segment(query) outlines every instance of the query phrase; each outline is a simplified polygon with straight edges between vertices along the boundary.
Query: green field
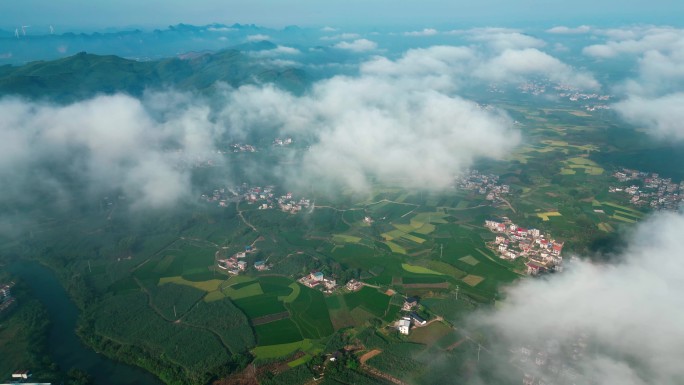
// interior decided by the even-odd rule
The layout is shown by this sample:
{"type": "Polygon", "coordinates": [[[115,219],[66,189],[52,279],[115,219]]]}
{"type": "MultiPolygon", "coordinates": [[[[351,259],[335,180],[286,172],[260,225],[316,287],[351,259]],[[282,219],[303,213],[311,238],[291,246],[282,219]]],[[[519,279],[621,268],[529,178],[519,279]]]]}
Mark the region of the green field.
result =
{"type": "Polygon", "coordinates": [[[290,343],[266,346],[259,346],[251,350],[252,354],[258,359],[271,359],[286,356],[300,350],[306,352],[313,348],[312,342],[305,338],[304,340],[290,343]]]}
{"type": "Polygon", "coordinates": [[[302,335],[306,338],[315,339],[326,337],[333,333],[333,327],[329,316],[325,298],[320,291],[301,286],[300,293],[295,300],[288,304],[293,319],[301,331],[302,335]]]}
{"type": "Polygon", "coordinates": [[[334,234],[333,237],[333,242],[340,243],[359,243],[362,239],[362,238],[355,236],[344,234],[334,234]]]}
{"type": "Polygon", "coordinates": [[[172,283],[180,285],[184,285],[199,289],[208,292],[216,291],[225,281],[221,280],[215,279],[204,281],[191,281],[184,278],[180,276],[174,276],[172,277],[164,277],[159,279],[159,284],[172,283]]]}
{"type": "Polygon", "coordinates": [[[239,285],[230,286],[225,288],[222,291],[225,296],[230,298],[234,300],[238,300],[244,298],[260,295],[264,293],[259,282],[245,282],[248,285],[240,287],[236,289],[235,287],[239,285]]]}
{"type": "Polygon", "coordinates": [[[254,328],[257,338],[258,345],[274,345],[291,343],[303,340],[302,336],[297,326],[293,320],[288,318],[283,319],[268,323],[254,326],[254,328]]]}
{"type": "Polygon", "coordinates": [[[235,300],[234,303],[251,319],[261,317],[271,314],[279,313],[287,311],[282,302],[278,300],[276,296],[262,295],[250,297],[235,300]]]}
{"type": "Polygon", "coordinates": [[[429,269],[425,267],[403,263],[401,264],[402,268],[407,271],[411,273],[420,274],[426,274],[441,275],[442,273],[429,269]]]}
{"type": "Polygon", "coordinates": [[[348,308],[353,311],[355,308],[360,307],[377,317],[382,317],[387,310],[391,297],[384,294],[373,288],[367,287],[363,287],[362,289],[356,292],[347,294],[344,295],[344,300],[348,308]]]}

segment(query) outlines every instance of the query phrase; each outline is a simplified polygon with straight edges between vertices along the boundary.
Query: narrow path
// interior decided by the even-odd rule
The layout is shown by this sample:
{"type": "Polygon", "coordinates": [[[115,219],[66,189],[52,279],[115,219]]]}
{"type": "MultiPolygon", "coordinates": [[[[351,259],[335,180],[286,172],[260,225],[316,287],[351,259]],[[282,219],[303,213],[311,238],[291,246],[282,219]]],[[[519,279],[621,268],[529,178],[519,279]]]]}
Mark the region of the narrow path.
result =
{"type": "Polygon", "coordinates": [[[499,197],[499,199],[501,199],[515,214],[516,212],[516,211],[510,203],[509,201],[502,197],[499,197]]]}
{"type": "Polygon", "coordinates": [[[373,367],[367,365],[361,364],[361,368],[370,374],[376,377],[393,383],[397,385],[408,385],[407,383],[391,375],[381,371],[373,367]]]}
{"type": "Polygon", "coordinates": [[[365,365],[368,360],[376,356],[381,353],[382,353],[382,351],[378,349],[374,349],[362,355],[359,360],[362,365],[365,365]]]}
{"type": "Polygon", "coordinates": [[[246,225],[251,228],[256,232],[258,233],[258,232],[257,228],[247,221],[243,215],[242,210],[239,209],[239,205],[240,201],[236,202],[236,209],[241,219],[244,223],[246,225]]]}

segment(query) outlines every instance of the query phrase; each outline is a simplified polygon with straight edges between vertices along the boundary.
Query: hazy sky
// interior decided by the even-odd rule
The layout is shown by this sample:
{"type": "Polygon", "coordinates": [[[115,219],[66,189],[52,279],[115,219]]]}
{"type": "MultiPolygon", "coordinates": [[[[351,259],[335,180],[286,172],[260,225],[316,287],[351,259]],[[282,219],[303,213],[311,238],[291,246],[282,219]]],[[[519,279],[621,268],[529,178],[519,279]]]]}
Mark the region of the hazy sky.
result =
{"type": "Polygon", "coordinates": [[[676,0],[573,0],[480,0],[476,1],[450,0],[291,0],[287,1],[275,0],[127,0],[105,1],[81,0],[24,0],[18,1],[0,0],[0,28],[11,29],[21,25],[52,25],[64,28],[99,28],[132,26],[161,27],[182,22],[194,24],[218,23],[252,23],[276,27],[295,24],[300,25],[365,25],[370,26],[460,24],[517,25],[531,23],[546,25],[565,23],[599,23],[603,24],[646,23],[667,24],[682,23],[678,19],[684,12],[684,1],[676,0]]]}

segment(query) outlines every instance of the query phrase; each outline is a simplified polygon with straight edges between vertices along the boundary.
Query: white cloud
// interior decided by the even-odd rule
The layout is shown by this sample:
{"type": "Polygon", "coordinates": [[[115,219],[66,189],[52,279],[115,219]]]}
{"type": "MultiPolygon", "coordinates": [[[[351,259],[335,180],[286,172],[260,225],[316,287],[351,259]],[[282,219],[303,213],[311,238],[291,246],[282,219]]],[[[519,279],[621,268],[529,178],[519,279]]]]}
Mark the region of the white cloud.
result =
{"type": "Polygon", "coordinates": [[[595,89],[600,88],[600,84],[595,80],[591,74],[578,71],[559,60],[543,52],[533,48],[518,50],[512,50],[508,49],[475,69],[474,76],[494,81],[514,83],[521,82],[530,77],[545,77],[552,81],[566,84],[585,89],[595,89]]]}
{"type": "Polygon", "coordinates": [[[334,32],[338,30],[338,29],[328,26],[326,26],[320,29],[323,32],[334,32]]]}
{"type": "Polygon", "coordinates": [[[609,40],[602,44],[596,44],[583,48],[583,54],[597,58],[610,58],[625,54],[632,55],[637,55],[654,50],[666,53],[676,50],[680,50],[684,49],[684,30],[668,27],[639,27],[632,29],[624,29],[610,30],[603,32],[609,36],[609,40]]]}
{"type": "Polygon", "coordinates": [[[207,156],[213,152],[213,136],[218,130],[209,119],[209,108],[189,103],[188,98],[170,94],[166,96],[151,96],[148,107],[137,99],[120,95],[99,97],[65,106],[56,106],[13,99],[0,100],[0,163],[0,179],[5,187],[0,194],[0,202],[24,201],[23,193],[31,189],[49,194],[71,194],[84,189],[91,194],[108,194],[119,188],[136,207],[166,207],[191,195],[190,172],[188,167],[183,167],[182,162],[192,156],[207,156]],[[162,120],[156,120],[152,115],[159,116],[162,120]]]}
{"type": "Polygon", "coordinates": [[[271,37],[267,35],[263,34],[253,34],[255,35],[251,35],[247,36],[247,40],[251,42],[256,41],[262,41],[271,39],[271,37]]]}
{"type": "Polygon", "coordinates": [[[336,40],[345,40],[356,39],[361,37],[359,34],[355,33],[341,33],[343,34],[339,34],[330,36],[324,36],[319,39],[322,40],[327,41],[336,40]]]}
{"type": "Polygon", "coordinates": [[[344,41],[337,44],[333,47],[340,49],[347,50],[355,52],[362,52],[371,51],[377,49],[377,43],[367,39],[358,39],[351,42],[344,41]]]}
{"type": "MultiPolygon", "coordinates": [[[[569,368],[576,369],[581,376],[573,382],[602,384],[661,385],[683,383],[684,371],[680,358],[684,355],[684,298],[681,294],[684,290],[684,254],[681,248],[681,230],[684,226],[684,214],[662,213],[640,224],[635,233],[628,237],[630,243],[614,264],[596,264],[586,261],[575,262],[562,273],[543,279],[528,279],[511,288],[499,310],[474,320],[477,325],[487,324],[496,328],[498,338],[518,347],[529,346],[547,350],[550,360],[558,359],[569,368]],[[573,340],[584,334],[587,348],[583,354],[571,359],[573,340]],[[571,348],[568,356],[562,357],[563,348],[571,348]]],[[[534,358],[525,371],[543,378],[550,376],[534,365],[534,358]]]]}
{"type": "Polygon", "coordinates": [[[589,26],[585,25],[581,25],[577,27],[557,26],[546,30],[547,33],[556,34],[584,34],[588,33],[593,29],[589,26]]]}
{"type": "Polygon", "coordinates": [[[259,57],[270,57],[286,55],[296,55],[301,53],[301,51],[295,48],[286,46],[280,46],[280,45],[275,48],[269,50],[265,50],[249,52],[250,56],[259,57]]]}
{"type": "Polygon", "coordinates": [[[434,46],[427,48],[409,49],[402,57],[393,61],[381,56],[376,57],[360,65],[361,74],[394,78],[401,78],[403,82],[413,82],[416,88],[422,84],[427,88],[448,92],[454,90],[463,83],[464,77],[469,77],[468,72],[477,65],[476,63],[480,60],[474,50],[468,47],[444,46],[434,46]]]}
{"type": "Polygon", "coordinates": [[[206,31],[213,32],[223,33],[236,31],[236,29],[227,27],[210,27],[206,29],[208,30],[206,31]]]}
{"type": "Polygon", "coordinates": [[[648,128],[650,134],[662,139],[667,139],[684,140],[684,93],[680,92],[654,98],[645,98],[637,96],[632,96],[627,99],[614,104],[613,107],[625,120],[635,125],[648,128]]]}
{"type": "Polygon", "coordinates": [[[546,44],[543,40],[527,35],[515,30],[496,28],[481,28],[481,29],[468,30],[468,39],[472,41],[485,43],[496,51],[502,51],[508,49],[541,48],[545,46],[546,44]]]}
{"type": "Polygon", "coordinates": [[[429,49],[409,51],[397,62],[378,57],[363,65],[359,77],[339,76],[316,83],[306,95],[297,97],[271,87],[243,87],[231,93],[220,118],[235,130],[276,129],[284,134],[316,138],[299,162],[282,172],[301,184],[335,185],[359,192],[366,192],[374,182],[387,183],[413,188],[440,190],[451,185],[453,178],[480,157],[500,158],[518,143],[520,134],[512,128],[510,120],[502,112],[482,110],[474,103],[453,95],[456,80],[450,78],[450,64],[459,68],[460,62],[470,57],[469,49],[461,47],[434,47],[429,49]]]}
{"type": "Polygon", "coordinates": [[[438,34],[438,30],[431,28],[426,28],[424,29],[419,31],[415,31],[405,32],[404,35],[407,36],[419,37],[428,36],[433,36],[438,34]]]}

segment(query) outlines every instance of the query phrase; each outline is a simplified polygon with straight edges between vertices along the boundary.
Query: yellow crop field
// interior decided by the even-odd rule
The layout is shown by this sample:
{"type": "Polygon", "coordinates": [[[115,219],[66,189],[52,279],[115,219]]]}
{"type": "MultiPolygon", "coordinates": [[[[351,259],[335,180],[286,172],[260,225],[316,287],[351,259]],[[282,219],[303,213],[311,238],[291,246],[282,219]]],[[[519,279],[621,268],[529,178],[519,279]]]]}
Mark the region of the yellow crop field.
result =
{"type": "Polygon", "coordinates": [[[542,219],[543,221],[547,221],[551,220],[548,218],[553,217],[563,216],[557,211],[552,211],[548,212],[544,212],[535,214],[542,219]]]}
{"type": "Polygon", "coordinates": [[[613,232],[614,230],[614,228],[608,223],[599,223],[598,226],[599,230],[607,232],[613,232]]]}
{"type": "Polygon", "coordinates": [[[389,247],[392,252],[403,254],[406,254],[406,250],[402,247],[395,243],[390,241],[386,241],[382,243],[386,244],[389,247]]]}
{"type": "Polygon", "coordinates": [[[425,267],[403,263],[402,264],[402,268],[407,271],[412,273],[421,274],[443,275],[443,274],[434,270],[429,269],[425,267]]]}
{"type": "Polygon", "coordinates": [[[474,287],[481,283],[485,278],[480,276],[474,275],[468,275],[460,280],[473,287],[474,287]]]}
{"type": "Polygon", "coordinates": [[[359,243],[362,239],[362,238],[350,235],[344,234],[334,234],[333,237],[333,242],[346,243],[359,243]]]}

